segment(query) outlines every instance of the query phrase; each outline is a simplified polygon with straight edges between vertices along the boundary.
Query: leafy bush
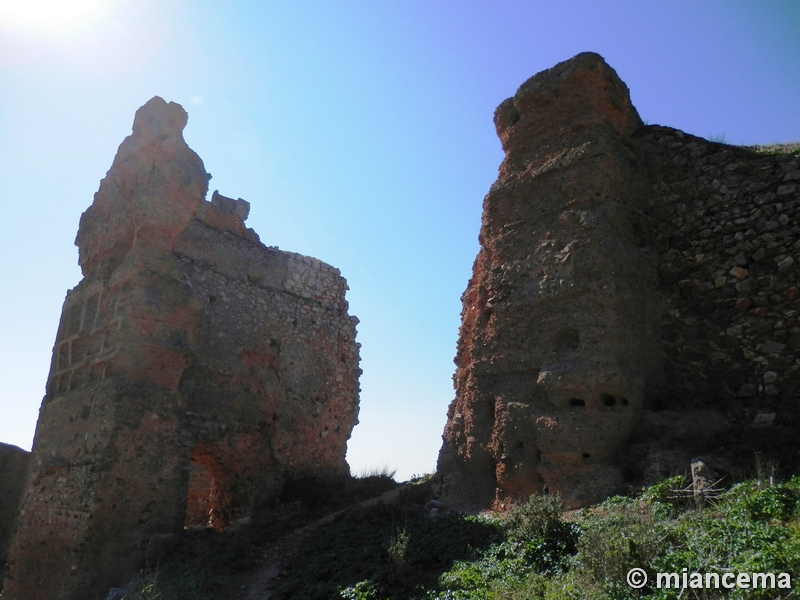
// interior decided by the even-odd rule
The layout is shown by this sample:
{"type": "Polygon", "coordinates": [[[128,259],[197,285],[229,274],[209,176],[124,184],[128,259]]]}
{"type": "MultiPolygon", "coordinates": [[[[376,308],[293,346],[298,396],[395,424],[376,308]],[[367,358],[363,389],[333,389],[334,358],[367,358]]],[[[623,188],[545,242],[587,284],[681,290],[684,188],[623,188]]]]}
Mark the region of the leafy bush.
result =
{"type": "Polygon", "coordinates": [[[750,518],[757,520],[789,519],[790,517],[800,515],[800,478],[797,478],[795,483],[784,484],[755,490],[743,498],[742,503],[750,518]]]}
{"type": "Polygon", "coordinates": [[[691,476],[678,475],[666,479],[653,485],[642,493],[641,499],[652,504],[657,511],[665,512],[665,516],[674,516],[695,507],[691,476]]]}
{"type": "MultiPolygon", "coordinates": [[[[431,592],[426,598],[476,599],[481,598],[539,598],[543,600],[630,600],[641,598],[664,600],[677,597],[675,590],[657,589],[653,584],[656,572],[681,573],[685,567],[690,573],[761,572],[790,573],[794,582],[800,574],[800,477],[785,484],[769,486],[758,480],[737,485],[719,498],[715,505],[697,511],[679,492],[687,486],[684,477],[675,477],[650,488],[639,499],[615,497],[596,507],[578,512],[573,525],[577,542],[577,555],[562,557],[562,570],[542,570],[540,554],[513,551],[513,546],[521,537],[535,538],[542,535],[551,543],[559,534],[557,511],[541,504],[528,506],[525,512],[509,515],[503,519],[509,538],[483,553],[479,559],[459,562],[440,577],[440,583],[449,592],[431,592]],[[633,567],[644,568],[651,584],[638,591],[627,586],[626,573],[633,567]]],[[[712,598],[788,598],[788,590],[687,590],[681,597],[712,598]]]]}
{"type": "Polygon", "coordinates": [[[612,498],[595,509],[586,512],[580,522],[581,532],[576,559],[576,576],[593,588],[602,589],[614,597],[627,598],[631,591],[626,579],[627,574],[631,568],[644,568],[651,580],[654,573],[650,566],[655,557],[659,555],[665,546],[668,530],[663,520],[658,518],[658,512],[653,503],[642,500],[625,498],[612,498]]]}
{"type": "Polygon", "coordinates": [[[557,573],[565,568],[567,558],[576,552],[576,544],[579,532],[576,525],[562,521],[563,504],[560,497],[542,496],[531,496],[526,503],[512,509],[500,520],[501,525],[511,541],[518,541],[522,543],[519,549],[527,562],[540,573],[557,573]]]}

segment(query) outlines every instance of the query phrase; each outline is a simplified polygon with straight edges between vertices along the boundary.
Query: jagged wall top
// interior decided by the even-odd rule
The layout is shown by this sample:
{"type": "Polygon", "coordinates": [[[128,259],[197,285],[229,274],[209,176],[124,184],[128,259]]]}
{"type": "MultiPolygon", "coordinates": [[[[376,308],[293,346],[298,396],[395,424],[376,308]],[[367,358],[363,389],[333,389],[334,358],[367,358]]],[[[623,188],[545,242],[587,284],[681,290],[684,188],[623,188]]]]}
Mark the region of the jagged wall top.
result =
{"type": "Polygon", "coordinates": [[[346,444],[358,416],[358,345],[355,341],[357,318],[347,315],[346,281],[336,269],[316,259],[265,246],[245,224],[250,204],[215,193],[205,202],[208,179],[202,160],[182,140],[187,115],[180,106],[155,97],[137,112],[132,134],[124,140],[90,207],[82,217],[77,239],[84,278],[66,297],[37,428],[29,475],[9,556],[3,597],[36,600],[79,600],[102,597],[146,568],[148,540],[189,527],[226,528],[251,515],[257,506],[272,506],[287,478],[315,474],[326,476],[347,473],[346,444]]]}
{"type": "Polygon", "coordinates": [[[136,111],[131,135],[122,142],[112,164],[115,165],[124,160],[133,152],[146,145],[159,140],[165,140],[171,137],[177,137],[183,143],[183,137],[182,133],[188,121],[188,114],[182,106],[174,102],[168,103],[159,96],[155,96],[136,111]]]}
{"type": "Polygon", "coordinates": [[[520,86],[514,96],[501,103],[495,111],[494,120],[497,133],[508,160],[539,148],[549,139],[565,136],[595,124],[608,123],[620,134],[628,135],[643,124],[631,102],[628,89],[611,67],[597,53],[585,52],[531,77],[520,86]]]}
{"type": "Polygon", "coordinates": [[[202,160],[184,141],[182,133],[189,117],[180,105],[155,96],[136,112],[132,134],[121,143],[111,168],[103,180],[91,206],[82,216],[76,244],[79,248],[79,260],[84,276],[93,273],[105,263],[108,272],[117,266],[129,252],[163,253],[169,249],[173,240],[201,210],[208,187],[208,176],[202,160]]]}

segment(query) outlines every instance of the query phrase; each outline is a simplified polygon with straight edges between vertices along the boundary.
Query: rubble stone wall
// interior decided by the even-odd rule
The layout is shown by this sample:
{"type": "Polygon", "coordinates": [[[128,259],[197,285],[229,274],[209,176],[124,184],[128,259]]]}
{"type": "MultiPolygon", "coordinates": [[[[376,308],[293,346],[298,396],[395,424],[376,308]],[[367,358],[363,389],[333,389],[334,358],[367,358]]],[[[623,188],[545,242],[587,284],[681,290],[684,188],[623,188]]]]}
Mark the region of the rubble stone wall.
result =
{"type": "Polygon", "coordinates": [[[630,102],[627,88],[597,54],[585,53],[534,76],[496,110],[495,123],[505,154],[498,178],[484,201],[479,253],[464,297],[455,373],[456,397],[449,408],[437,473],[443,498],[462,508],[500,507],[535,493],[559,493],[569,507],[586,505],[643,480],[687,468],[692,455],[727,448],[732,456],[763,451],[781,459],[788,470],[800,468],[795,442],[774,442],[797,438],[800,385],[800,332],[798,287],[800,176],[796,148],[771,148],[771,153],[709,142],[670,128],[643,125],[630,102]],[[751,432],[753,421],[770,429],[751,432]]]}
{"type": "Polygon", "coordinates": [[[8,547],[11,538],[20,500],[25,484],[30,454],[22,449],[12,445],[0,443],[0,569],[5,564],[8,547]]]}
{"type": "Polygon", "coordinates": [[[358,415],[358,345],[355,341],[357,318],[347,315],[346,283],[337,269],[315,259],[264,246],[244,224],[250,205],[214,193],[210,203],[204,199],[209,178],[199,157],[182,140],[187,115],[179,105],[154,98],[137,112],[132,135],[124,141],[89,210],[83,215],[77,239],[84,279],[67,294],[34,442],[30,481],[23,498],[5,584],[7,597],[45,600],[102,598],[110,587],[122,585],[142,567],[149,538],[191,526],[223,530],[250,515],[256,505],[278,494],[287,476],[346,473],[346,444],[358,415]]]}
{"type": "Polygon", "coordinates": [[[704,405],[714,400],[759,399],[761,404],[777,408],[786,401],[795,403],[800,394],[800,300],[797,264],[800,259],[800,156],[778,152],[792,148],[773,148],[770,153],[710,142],[673,129],[651,126],[638,131],[634,137],[638,152],[653,184],[653,249],[658,253],[660,289],[664,303],[660,328],[665,351],[665,391],[654,395],[654,401],[679,402],[681,406],[704,405]]]}

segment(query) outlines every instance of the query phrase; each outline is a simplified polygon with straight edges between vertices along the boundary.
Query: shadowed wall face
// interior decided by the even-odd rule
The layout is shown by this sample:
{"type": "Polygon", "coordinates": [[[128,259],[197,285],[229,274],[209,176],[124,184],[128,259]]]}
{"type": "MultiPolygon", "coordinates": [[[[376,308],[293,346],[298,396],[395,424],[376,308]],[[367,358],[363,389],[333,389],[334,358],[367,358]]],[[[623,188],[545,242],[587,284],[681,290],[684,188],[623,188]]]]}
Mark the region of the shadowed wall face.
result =
{"type": "Polygon", "coordinates": [[[347,473],[346,444],[358,414],[358,345],[355,341],[356,318],[347,316],[346,285],[338,270],[312,258],[265,247],[244,223],[250,205],[214,193],[211,203],[204,200],[209,179],[201,160],[185,143],[181,134],[188,117],[179,105],[154,98],[137,112],[132,135],[125,139],[93,202],[82,218],[77,240],[84,279],[66,297],[34,443],[30,481],[23,498],[5,586],[8,596],[47,600],[97,598],[138,572],[149,537],[187,527],[210,527],[221,530],[250,514],[255,504],[277,493],[288,474],[347,473]]]}
{"type": "Polygon", "coordinates": [[[11,539],[20,500],[25,484],[29,462],[29,453],[13,445],[0,443],[0,568],[5,564],[8,547],[11,539]]]}

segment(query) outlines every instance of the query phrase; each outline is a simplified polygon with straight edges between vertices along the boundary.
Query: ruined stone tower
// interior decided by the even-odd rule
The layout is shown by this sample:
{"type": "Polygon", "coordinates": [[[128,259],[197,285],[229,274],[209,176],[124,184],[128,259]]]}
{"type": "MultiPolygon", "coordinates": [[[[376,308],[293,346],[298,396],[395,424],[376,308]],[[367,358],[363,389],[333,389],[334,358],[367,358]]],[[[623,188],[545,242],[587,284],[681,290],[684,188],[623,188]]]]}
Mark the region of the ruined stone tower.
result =
{"type": "Polygon", "coordinates": [[[641,188],[628,135],[642,124],[624,85],[598,55],[586,53],[531,78],[495,112],[495,124],[506,155],[499,176],[485,200],[480,237],[481,246],[463,302],[462,320],[456,360],[456,398],[450,407],[438,466],[452,498],[480,505],[547,491],[564,494],[568,503],[578,503],[607,494],[618,483],[619,474],[609,459],[630,433],[641,411],[645,379],[652,365],[648,343],[653,333],[650,296],[654,273],[635,227],[641,188]]]}
{"type": "Polygon", "coordinates": [[[756,451],[789,474],[800,471],[797,437],[800,433],[800,159],[797,145],[745,148],[710,142],[667,127],[642,124],[623,83],[599,55],[586,52],[532,77],[495,111],[495,125],[505,153],[499,175],[485,199],[479,240],[481,245],[463,301],[455,377],[456,397],[450,406],[437,468],[443,500],[473,510],[521,500],[532,494],[559,493],[568,507],[588,505],[635,483],[649,483],[688,468],[691,457],[709,453],[736,469],[747,469],[756,451]]]}
{"type": "Polygon", "coordinates": [[[358,415],[358,345],[355,340],[357,318],[347,316],[346,285],[338,270],[315,259],[266,247],[244,224],[250,205],[215,194],[210,202],[205,201],[209,177],[200,158],[185,144],[182,133],[188,118],[182,107],[155,97],[137,111],[132,133],[122,144],[90,207],[82,216],[77,240],[84,279],[66,297],[33,446],[30,474],[10,551],[4,595],[11,600],[96,599],[138,571],[149,536],[190,527],[224,528],[249,514],[255,504],[277,493],[288,475],[346,473],[345,446],[358,415]]]}

